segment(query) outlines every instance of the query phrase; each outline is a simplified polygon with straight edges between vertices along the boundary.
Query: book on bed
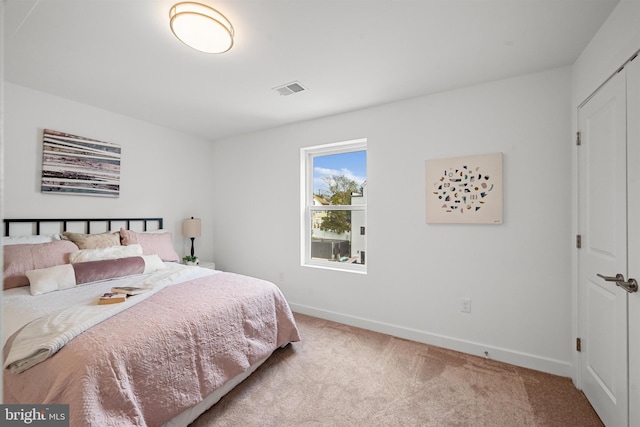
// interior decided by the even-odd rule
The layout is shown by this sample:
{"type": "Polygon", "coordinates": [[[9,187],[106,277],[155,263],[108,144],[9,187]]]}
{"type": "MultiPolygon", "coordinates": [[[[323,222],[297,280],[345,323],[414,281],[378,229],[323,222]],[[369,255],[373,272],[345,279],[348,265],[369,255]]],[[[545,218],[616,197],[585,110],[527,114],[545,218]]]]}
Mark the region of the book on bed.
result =
{"type": "Polygon", "coordinates": [[[123,294],[131,296],[133,295],[137,295],[148,291],[149,289],[145,288],[135,287],[113,287],[111,290],[112,293],[116,293],[123,294]]]}
{"type": "Polygon", "coordinates": [[[100,305],[118,303],[126,301],[127,295],[123,293],[104,293],[99,299],[98,304],[100,305]]]}

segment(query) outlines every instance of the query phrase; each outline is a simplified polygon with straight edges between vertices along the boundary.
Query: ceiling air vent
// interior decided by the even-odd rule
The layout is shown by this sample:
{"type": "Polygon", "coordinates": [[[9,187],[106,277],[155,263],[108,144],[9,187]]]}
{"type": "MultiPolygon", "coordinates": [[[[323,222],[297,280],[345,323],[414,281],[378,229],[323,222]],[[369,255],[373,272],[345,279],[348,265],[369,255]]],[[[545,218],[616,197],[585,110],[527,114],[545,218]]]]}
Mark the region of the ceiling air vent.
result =
{"type": "Polygon", "coordinates": [[[281,95],[283,96],[287,96],[296,93],[308,90],[298,82],[296,80],[295,82],[289,83],[288,84],[273,88],[275,90],[281,95]]]}

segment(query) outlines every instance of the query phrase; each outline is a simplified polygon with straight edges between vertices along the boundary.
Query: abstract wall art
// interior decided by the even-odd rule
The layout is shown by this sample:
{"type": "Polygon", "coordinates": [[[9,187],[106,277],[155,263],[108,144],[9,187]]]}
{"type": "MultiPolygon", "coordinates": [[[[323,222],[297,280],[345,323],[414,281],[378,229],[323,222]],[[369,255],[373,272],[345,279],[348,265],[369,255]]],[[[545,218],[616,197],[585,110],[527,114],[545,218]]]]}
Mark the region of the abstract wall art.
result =
{"type": "Polygon", "coordinates": [[[483,155],[431,160],[426,160],[425,171],[426,195],[426,223],[461,223],[484,224],[501,224],[503,220],[503,178],[502,174],[503,158],[502,152],[483,155]]]}
{"type": "Polygon", "coordinates": [[[41,192],[46,193],[85,195],[108,197],[119,197],[120,183],[120,171],[121,147],[116,144],[100,141],[51,130],[45,129],[43,133],[43,156],[41,192]]]}

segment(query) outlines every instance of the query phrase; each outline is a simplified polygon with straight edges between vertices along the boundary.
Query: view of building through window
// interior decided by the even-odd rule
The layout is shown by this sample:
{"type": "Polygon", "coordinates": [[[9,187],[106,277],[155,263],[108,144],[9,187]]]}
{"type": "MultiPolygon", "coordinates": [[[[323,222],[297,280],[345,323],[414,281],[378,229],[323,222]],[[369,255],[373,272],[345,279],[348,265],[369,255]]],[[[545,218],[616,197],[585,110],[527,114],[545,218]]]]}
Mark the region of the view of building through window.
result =
{"type": "Polygon", "coordinates": [[[355,264],[366,264],[366,200],[367,192],[366,169],[366,150],[355,151],[313,156],[313,202],[310,208],[311,232],[310,259],[355,264]]]}

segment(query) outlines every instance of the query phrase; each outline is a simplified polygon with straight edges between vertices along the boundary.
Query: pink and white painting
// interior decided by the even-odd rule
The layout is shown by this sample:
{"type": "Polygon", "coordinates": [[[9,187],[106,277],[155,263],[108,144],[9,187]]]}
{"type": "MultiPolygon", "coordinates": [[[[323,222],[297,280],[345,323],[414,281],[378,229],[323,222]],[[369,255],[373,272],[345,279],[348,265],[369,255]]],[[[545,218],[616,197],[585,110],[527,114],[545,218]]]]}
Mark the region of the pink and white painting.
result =
{"type": "Polygon", "coordinates": [[[48,193],[86,195],[108,197],[119,197],[121,149],[119,145],[46,129],[43,133],[43,155],[41,192],[48,193]]]}

